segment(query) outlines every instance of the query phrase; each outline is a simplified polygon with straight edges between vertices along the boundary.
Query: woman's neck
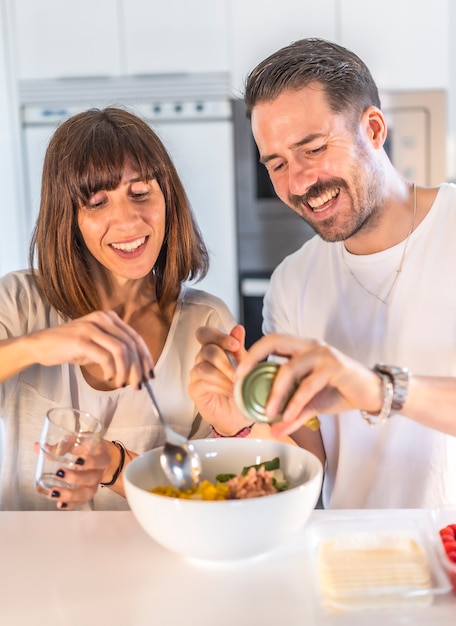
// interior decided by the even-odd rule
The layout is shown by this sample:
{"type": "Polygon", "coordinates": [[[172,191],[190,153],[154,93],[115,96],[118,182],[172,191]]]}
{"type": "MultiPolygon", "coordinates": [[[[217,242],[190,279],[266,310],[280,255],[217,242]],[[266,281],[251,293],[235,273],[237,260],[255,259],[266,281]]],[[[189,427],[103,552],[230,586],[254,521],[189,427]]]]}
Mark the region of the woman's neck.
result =
{"type": "Polygon", "coordinates": [[[156,295],[154,281],[149,275],[140,279],[126,279],[112,275],[97,264],[91,270],[96,283],[101,306],[102,310],[114,310],[128,323],[129,319],[142,309],[149,307],[151,304],[156,303],[156,295]]]}

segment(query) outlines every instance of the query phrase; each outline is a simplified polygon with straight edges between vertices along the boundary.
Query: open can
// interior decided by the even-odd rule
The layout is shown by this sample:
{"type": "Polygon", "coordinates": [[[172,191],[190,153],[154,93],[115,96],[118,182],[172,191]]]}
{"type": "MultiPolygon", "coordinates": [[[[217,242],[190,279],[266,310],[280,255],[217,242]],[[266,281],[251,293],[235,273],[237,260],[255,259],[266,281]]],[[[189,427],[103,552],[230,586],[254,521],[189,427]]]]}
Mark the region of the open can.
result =
{"type": "MultiPolygon", "coordinates": [[[[258,363],[244,378],[237,381],[234,390],[234,398],[238,408],[244,416],[257,422],[269,423],[270,424],[280,421],[283,418],[281,413],[271,418],[267,416],[265,408],[268,400],[275,377],[280,367],[279,363],[271,361],[258,363]]],[[[318,417],[315,416],[306,422],[306,426],[314,430],[318,430],[320,423],[318,417]]],[[[299,381],[296,382],[291,389],[284,406],[285,407],[299,385],[299,381]]]]}

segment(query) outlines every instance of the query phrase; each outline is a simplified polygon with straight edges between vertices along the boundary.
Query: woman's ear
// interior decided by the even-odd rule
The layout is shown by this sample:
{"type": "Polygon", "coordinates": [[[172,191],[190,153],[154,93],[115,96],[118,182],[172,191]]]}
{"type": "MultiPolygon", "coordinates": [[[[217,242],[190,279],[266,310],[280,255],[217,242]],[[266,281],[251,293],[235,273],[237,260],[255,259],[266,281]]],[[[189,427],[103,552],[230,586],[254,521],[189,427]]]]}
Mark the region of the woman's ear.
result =
{"type": "Polygon", "coordinates": [[[370,106],[363,112],[362,123],[366,131],[368,137],[374,148],[378,149],[384,146],[387,135],[387,127],[385,119],[381,110],[374,106],[370,106]]]}

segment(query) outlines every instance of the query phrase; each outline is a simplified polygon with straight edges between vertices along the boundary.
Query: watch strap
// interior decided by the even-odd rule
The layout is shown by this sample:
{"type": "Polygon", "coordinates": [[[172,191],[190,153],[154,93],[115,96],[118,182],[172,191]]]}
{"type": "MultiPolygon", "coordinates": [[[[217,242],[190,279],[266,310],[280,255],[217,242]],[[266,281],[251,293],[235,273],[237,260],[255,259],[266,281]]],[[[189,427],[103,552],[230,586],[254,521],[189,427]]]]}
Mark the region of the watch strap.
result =
{"type": "Polygon", "coordinates": [[[374,371],[384,374],[389,376],[393,385],[393,399],[391,409],[397,412],[401,411],[407,398],[410,373],[407,368],[381,363],[379,363],[374,366],[374,371]]]}
{"type": "Polygon", "coordinates": [[[394,391],[392,382],[390,376],[374,369],[375,373],[379,376],[382,382],[383,390],[383,401],[381,410],[377,415],[371,414],[363,410],[360,411],[362,419],[367,422],[371,426],[376,426],[385,423],[391,415],[392,404],[394,391]]]}

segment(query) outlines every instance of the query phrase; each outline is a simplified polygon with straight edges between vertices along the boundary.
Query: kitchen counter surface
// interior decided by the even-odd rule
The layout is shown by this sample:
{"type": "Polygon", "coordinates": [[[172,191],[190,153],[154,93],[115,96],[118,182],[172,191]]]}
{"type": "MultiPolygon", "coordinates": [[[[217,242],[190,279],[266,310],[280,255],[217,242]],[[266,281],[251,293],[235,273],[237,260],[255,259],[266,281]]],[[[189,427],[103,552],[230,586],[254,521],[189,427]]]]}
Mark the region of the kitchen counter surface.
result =
{"type": "MultiPolygon", "coordinates": [[[[4,626],[151,626],[188,626],[296,626],[311,625],[352,626],[410,624],[414,626],[453,625],[456,619],[456,594],[448,593],[437,596],[430,607],[363,613],[330,614],[321,609],[313,584],[313,568],[309,558],[305,528],[275,551],[246,561],[226,564],[203,564],[184,560],[164,549],[147,536],[130,512],[56,512],[0,512],[0,574],[1,584],[0,623],[4,626]]],[[[309,523],[332,517],[333,512],[315,510],[309,523]]],[[[354,516],[354,511],[337,511],[337,516],[354,516]]],[[[406,510],[395,514],[407,515],[406,510]]]]}

